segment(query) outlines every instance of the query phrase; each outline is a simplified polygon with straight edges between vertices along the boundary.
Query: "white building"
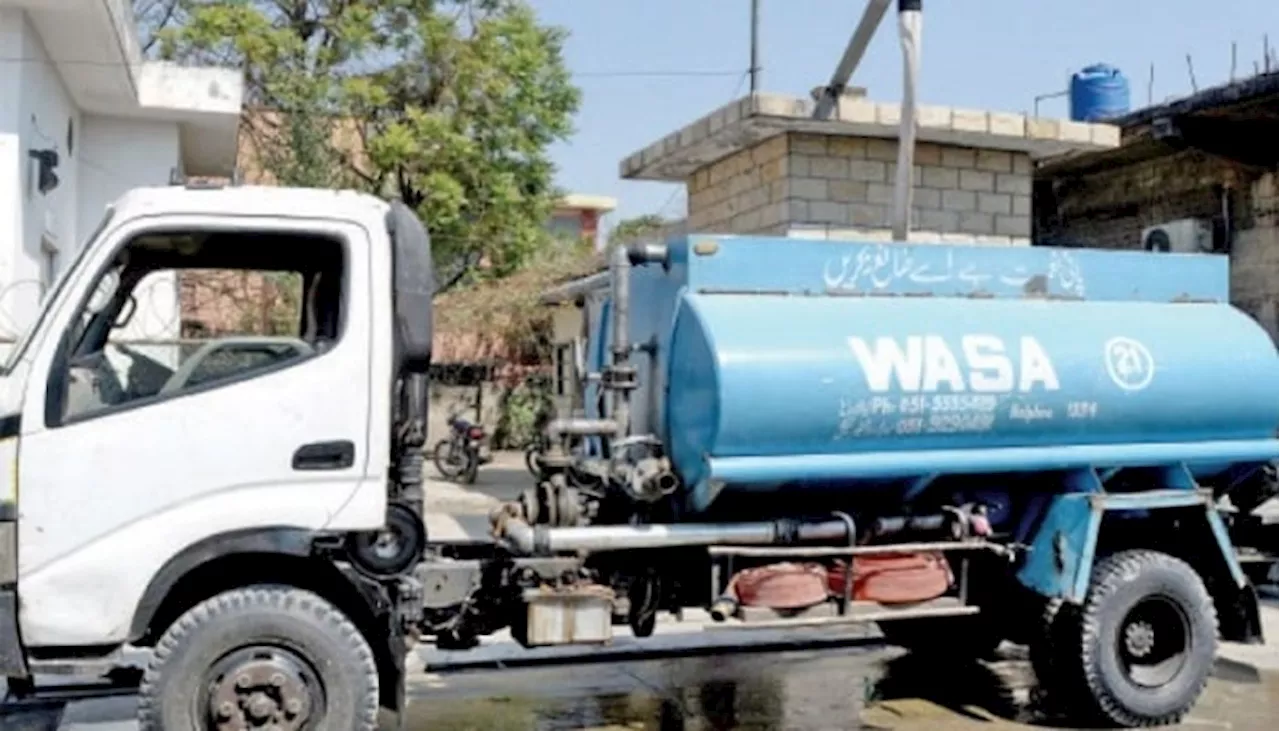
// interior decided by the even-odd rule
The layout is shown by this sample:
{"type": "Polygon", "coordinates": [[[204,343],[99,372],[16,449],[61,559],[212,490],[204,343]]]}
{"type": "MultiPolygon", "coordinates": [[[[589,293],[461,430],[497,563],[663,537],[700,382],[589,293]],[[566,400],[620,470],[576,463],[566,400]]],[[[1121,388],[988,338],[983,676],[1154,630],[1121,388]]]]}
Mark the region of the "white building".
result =
{"type": "Polygon", "coordinates": [[[103,218],[106,205],[132,186],[167,184],[174,171],[193,176],[227,176],[234,169],[243,86],[242,72],[228,69],[190,68],[143,60],[129,0],[0,0],[0,353],[32,319],[44,292],[103,218]]]}

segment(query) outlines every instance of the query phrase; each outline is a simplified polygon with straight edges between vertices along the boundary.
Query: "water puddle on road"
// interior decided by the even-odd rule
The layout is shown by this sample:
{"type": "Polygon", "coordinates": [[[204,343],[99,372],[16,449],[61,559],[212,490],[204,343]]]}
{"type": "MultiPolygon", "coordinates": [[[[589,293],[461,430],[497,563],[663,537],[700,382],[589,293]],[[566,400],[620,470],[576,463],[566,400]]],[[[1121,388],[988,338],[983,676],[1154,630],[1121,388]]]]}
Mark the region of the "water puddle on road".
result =
{"type": "MultiPolygon", "coordinates": [[[[412,731],[728,731],[843,731],[853,729],[908,731],[947,731],[1063,728],[1036,710],[1033,676],[1026,661],[1016,658],[996,662],[945,667],[910,655],[859,652],[845,649],[760,655],[709,656],[603,664],[471,672],[430,676],[426,684],[413,688],[406,728],[412,731]]],[[[1276,672],[1258,674],[1226,668],[1217,671],[1200,705],[1179,728],[1271,731],[1279,726],[1276,672]]]]}

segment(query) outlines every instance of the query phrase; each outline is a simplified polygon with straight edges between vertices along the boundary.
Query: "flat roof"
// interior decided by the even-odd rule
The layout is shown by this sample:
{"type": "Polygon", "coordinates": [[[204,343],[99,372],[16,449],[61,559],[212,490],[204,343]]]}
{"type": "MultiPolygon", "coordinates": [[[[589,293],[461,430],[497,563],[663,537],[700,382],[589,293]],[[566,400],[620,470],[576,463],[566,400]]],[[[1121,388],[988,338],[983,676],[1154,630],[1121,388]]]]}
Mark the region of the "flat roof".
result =
{"type": "MultiPolygon", "coordinates": [[[[812,118],[815,103],[812,99],[772,93],[755,93],[732,102],[628,156],[620,164],[620,176],[625,179],[683,181],[697,169],[786,131],[845,136],[897,139],[901,111],[898,103],[874,102],[861,97],[848,96],[841,99],[832,119],[818,120],[812,118]]],[[[1020,114],[926,105],[918,105],[917,141],[981,148],[1025,152],[1037,159],[1080,150],[1096,150],[1117,147],[1120,140],[1120,128],[1111,124],[1083,123],[1060,119],[1028,117],[1020,114]]]]}
{"type": "Polygon", "coordinates": [[[1202,90],[1187,96],[1133,111],[1109,121],[1122,129],[1122,144],[1115,149],[1078,151],[1042,161],[1036,168],[1037,178],[1083,175],[1166,156],[1187,148],[1200,149],[1225,159],[1231,159],[1247,165],[1275,170],[1277,157],[1277,96],[1280,85],[1278,72],[1270,71],[1202,90]]]}
{"type": "Polygon", "coordinates": [[[85,112],[123,118],[173,122],[179,125],[181,152],[186,173],[194,175],[222,175],[234,169],[244,84],[243,71],[235,68],[185,66],[145,59],[138,37],[130,0],[0,0],[0,7],[15,7],[22,11],[39,41],[40,52],[55,68],[74,103],[85,112]]]}
{"type": "Polygon", "coordinates": [[[592,210],[607,212],[615,210],[617,206],[617,199],[608,196],[584,194],[568,194],[559,199],[556,204],[557,209],[569,209],[592,210]]]}

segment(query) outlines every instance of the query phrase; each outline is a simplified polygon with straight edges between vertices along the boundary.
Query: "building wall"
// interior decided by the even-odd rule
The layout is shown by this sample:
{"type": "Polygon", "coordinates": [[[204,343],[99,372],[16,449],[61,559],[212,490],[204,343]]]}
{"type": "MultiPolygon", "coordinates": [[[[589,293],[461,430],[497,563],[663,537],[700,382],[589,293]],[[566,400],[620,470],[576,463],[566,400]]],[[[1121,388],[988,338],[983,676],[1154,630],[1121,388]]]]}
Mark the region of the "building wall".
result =
{"type": "MultiPolygon", "coordinates": [[[[884,139],[787,133],[769,139],[698,170],[688,180],[690,230],[704,232],[809,235],[844,237],[888,238],[897,158],[897,141],[884,139]]],[[[919,143],[915,151],[912,239],[1006,244],[1030,242],[1031,166],[1027,154],[919,143]]]]}
{"type": "Polygon", "coordinates": [[[1231,286],[1233,303],[1252,316],[1268,331],[1274,341],[1280,339],[1278,283],[1280,236],[1280,192],[1277,188],[1277,173],[1272,171],[1255,180],[1249,187],[1249,209],[1252,225],[1237,232],[1232,243],[1231,256],[1231,286]]]}
{"type": "Polygon", "coordinates": [[[179,128],[173,123],[133,120],[86,114],[83,118],[79,145],[83,152],[79,161],[80,199],[77,224],[82,237],[91,233],[103,216],[106,206],[131,188],[143,185],[167,185],[172,171],[180,164],[179,128]]]}
{"type": "MultiPolygon", "coordinates": [[[[167,184],[172,171],[180,164],[179,130],[176,124],[85,115],[83,121],[79,218],[81,231],[87,236],[103,217],[106,207],[132,187],[167,184]]],[[[132,341],[165,341],[176,339],[180,333],[178,283],[175,273],[167,271],[149,275],[138,286],[138,309],[133,318],[117,335],[132,341]]],[[[142,344],[135,342],[134,347],[150,357],[175,368],[180,363],[180,348],[175,344],[142,344]]]]}
{"type": "Polygon", "coordinates": [[[0,135],[4,158],[0,175],[9,179],[0,184],[0,220],[9,219],[13,227],[2,237],[7,241],[0,251],[0,336],[15,336],[30,321],[38,307],[41,293],[74,252],[76,236],[77,163],[80,116],[40,40],[21,9],[0,9],[0,49],[25,60],[15,64],[0,64],[0,135]],[[30,149],[55,149],[60,161],[54,172],[60,181],[56,188],[42,195],[37,188],[37,165],[29,156],[30,149]],[[73,145],[68,149],[68,131],[73,145]]]}
{"type": "Polygon", "coordinates": [[[1193,149],[1136,163],[1112,165],[1101,171],[1078,176],[1044,174],[1038,182],[1035,201],[1037,242],[1088,246],[1098,248],[1139,248],[1142,229],[1148,226],[1186,217],[1211,217],[1222,213],[1222,199],[1215,186],[1226,185],[1241,195],[1247,192],[1250,182],[1256,175],[1193,149]]]}
{"type": "MultiPolygon", "coordinates": [[[[20,64],[0,64],[0,243],[0,342],[1,354],[37,313],[44,285],[67,266],[102,219],[107,204],[132,187],[167,184],[172,170],[181,163],[178,123],[109,118],[79,111],[37,34],[21,10],[0,8],[0,46],[25,60],[20,64]],[[36,187],[38,169],[28,150],[54,148],[60,159],[54,173],[60,181],[54,190],[42,195],[36,187]]],[[[126,335],[132,337],[172,337],[176,335],[176,282],[155,276],[147,289],[154,296],[141,306],[126,335]]]]}
{"type": "Polygon", "coordinates": [[[1141,249],[1141,233],[1145,227],[1183,218],[1215,218],[1223,214],[1224,189],[1233,215],[1230,258],[1232,302],[1265,327],[1274,341],[1277,337],[1277,192],[1275,171],[1265,172],[1233,164],[1197,151],[1189,150],[1134,164],[1116,166],[1084,176],[1049,178],[1036,182],[1036,243],[1128,249],[1141,249]]]}
{"type": "Polygon", "coordinates": [[[601,216],[600,211],[585,209],[557,209],[551,215],[547,224],[548,230],[553,234],[573,240],[583,240],[598,248],[599,242],[599,224],[601,216]]]}

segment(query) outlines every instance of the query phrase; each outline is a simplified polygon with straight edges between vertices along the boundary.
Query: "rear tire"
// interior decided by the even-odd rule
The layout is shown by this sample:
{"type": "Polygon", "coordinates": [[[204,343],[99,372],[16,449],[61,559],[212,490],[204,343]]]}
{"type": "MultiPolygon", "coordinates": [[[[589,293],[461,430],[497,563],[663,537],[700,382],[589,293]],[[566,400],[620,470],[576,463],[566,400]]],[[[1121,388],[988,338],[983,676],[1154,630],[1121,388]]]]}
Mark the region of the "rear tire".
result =
{"type": "Polygon", "coordinates": [[[220,723],[252,716],[256,725],[298,723],[300,715],[308,720],[305,727],[374,731],[378,723],[379,679],[372,650],[357,628],[335,607],[314,593],[286,587],[261,587],[224,592],[195,606],[172,624],[159,640],[139,688],[138,718],[140,731],[204,731],[218,728],[220,723]]]}
{"type": "Polygon", "coordinates": [[[1057,658],[1050,673],[1053,683],[1065,685],[1066,698],[1078,698],[1102,720],[1128,728],[1177,724],[1196,703],[1208,681],[1216,654],[1218,629],[1215,606],[1200,576],[1187,563],[1167,554],[1146,550],[1132,550],[1114,554],[1100,561],[1094,569],[1090,591],[1077,620],[1073,646],[1057,658]]]}
{"type": "Polygon", "coordinates": [[[480,464],[478,455],[468,453],[466,465],[463,470],[460,477],[461,482],[465,484],[474,484],[478,476],[478,471],[480,464]]]}

